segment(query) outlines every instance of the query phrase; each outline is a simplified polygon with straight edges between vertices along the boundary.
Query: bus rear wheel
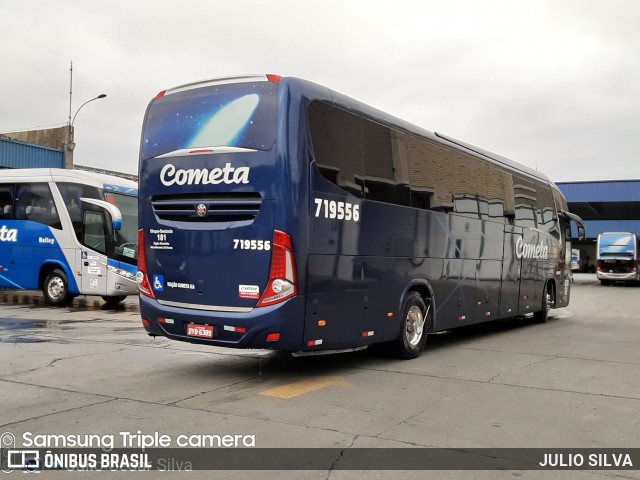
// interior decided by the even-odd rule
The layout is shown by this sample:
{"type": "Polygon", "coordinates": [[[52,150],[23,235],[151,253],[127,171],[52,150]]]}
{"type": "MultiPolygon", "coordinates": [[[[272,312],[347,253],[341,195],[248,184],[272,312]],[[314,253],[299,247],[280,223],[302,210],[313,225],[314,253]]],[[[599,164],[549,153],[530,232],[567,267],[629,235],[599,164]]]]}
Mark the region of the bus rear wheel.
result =
{"type": "Polygon", "coordinates": [[[424,348],[427,337],[427,331],[431,324],[432,315],[431,302],[427,305],[421,295],[416,292],[410,292],[405,299],[402,310],[403,315],[400,327],[400,335],[395,344],[394,352],[399,358],[406,359],[418,358],[424,348]]]}
{"type": "Polygon", "coordinates": [[[550,310],[555,302],[554,291],[551,282],[548,282],[545,287],[545,291],[543,295],[542,310],[535,312],[533,316],[536,323],[546,323],[549,317],[550,310]]]}
{"type": "Polygon", "coordinates": [[[58,269],[53,269],[46,277],[42,289],[44,297],[46,303],[55,306],[65,306],[69,304],[73,298],[70,294],[68,288],[68,281],[64,272],[58,269]]]}

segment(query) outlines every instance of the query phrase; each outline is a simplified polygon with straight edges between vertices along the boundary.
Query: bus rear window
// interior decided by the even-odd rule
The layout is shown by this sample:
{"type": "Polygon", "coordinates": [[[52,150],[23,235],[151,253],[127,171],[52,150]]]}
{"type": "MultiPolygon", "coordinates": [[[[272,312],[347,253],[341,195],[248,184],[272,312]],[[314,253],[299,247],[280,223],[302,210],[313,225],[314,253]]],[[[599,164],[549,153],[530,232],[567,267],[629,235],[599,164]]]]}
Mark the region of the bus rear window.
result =
{"type": "Polygon", "coordinates": [[[183,149],[223,146],[244,148],[267,151],[273,147],[276,135],[276,103],[277,85],[268,81],[259,82],[217,85],[195,88],[168,94],[154,101],[147,111],[143,133],[142,156],[146,159],[183,149]]]}
{"type": "Polygon", "coordinates": [[[600,255],[615,255],[619,254],[626,255],[633,255],[635,251],[635,238],[633,234],[627,233],[601,233],[599,245],[600,247],[600,255]]]}

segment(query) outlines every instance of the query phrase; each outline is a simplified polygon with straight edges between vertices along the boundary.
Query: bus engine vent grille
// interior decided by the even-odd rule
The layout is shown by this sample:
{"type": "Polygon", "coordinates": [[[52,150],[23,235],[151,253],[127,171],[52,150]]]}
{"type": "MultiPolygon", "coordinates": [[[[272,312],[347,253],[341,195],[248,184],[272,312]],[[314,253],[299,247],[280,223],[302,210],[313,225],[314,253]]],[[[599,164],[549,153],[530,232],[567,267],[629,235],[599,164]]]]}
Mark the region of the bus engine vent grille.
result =
{"type": "Polygon", "coordinates": [[[158,219],[167,221],[188,222],[228,222],[253,221],[259,213],[262,202],[262,198],[259,193],[227,193],[221,194],[208,193],[204,194],[162,195],[152,197],[151,202],[154,212],[158,219]]]}

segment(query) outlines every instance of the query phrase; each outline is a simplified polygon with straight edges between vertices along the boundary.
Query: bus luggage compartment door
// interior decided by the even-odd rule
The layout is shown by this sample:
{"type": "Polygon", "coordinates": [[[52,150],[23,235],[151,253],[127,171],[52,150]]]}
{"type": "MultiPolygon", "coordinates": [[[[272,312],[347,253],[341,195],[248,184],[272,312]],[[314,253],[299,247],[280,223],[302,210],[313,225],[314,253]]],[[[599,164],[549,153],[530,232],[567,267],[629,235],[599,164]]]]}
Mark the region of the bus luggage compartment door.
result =
{"type": "Polygon", "coordinates": [[[80,283],[80,293],[90,295],[102,295],[106,294],[107,288],[107,257],[91,250],[82,249],[77,251],[80,256],[80,266],[81,278],[80,283]]]}
{"type": "Polygon", "coordinates": [[[522,239],[523,235],[521,231],[511,226],[505,226],[504,250],[503,265],[501,279],[500,318],[518,315],[519,311],[519,306],[520,290],[522,270],[522,259],[517,258],[516,251],[516,245],[519,238],[522,239]]]}

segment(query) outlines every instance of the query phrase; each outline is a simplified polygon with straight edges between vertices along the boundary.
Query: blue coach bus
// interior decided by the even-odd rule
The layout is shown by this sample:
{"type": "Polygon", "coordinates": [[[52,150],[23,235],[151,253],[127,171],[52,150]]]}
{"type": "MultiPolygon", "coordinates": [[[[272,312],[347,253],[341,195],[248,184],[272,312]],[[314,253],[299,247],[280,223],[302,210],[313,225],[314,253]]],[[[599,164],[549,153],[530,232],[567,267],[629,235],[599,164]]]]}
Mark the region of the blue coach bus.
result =
{"type": "Polygon", "coordinates": [[[190,84],[161,92],[152,100],[146,112],[141,142],[140,171],[138,276],[142,321],[148,333],[182,341],[226,347],[278,349],[300,355],[361,349],[378,342],[391,342],[400,358],[419,356],[430,332],[533,312],[536,321],[545,322],[550,309],[567,306],[570,298],[571,222],[576,222],[582,235],[582,220],[570,213],[559,189],[541,173],[449,137],[426,131],[319,85],[298,79],[268,75],[220,79],[190,84]]]}
{"type": "Polygon", "coordinates": [[[125,179],[88,172],[62,169],[9,169],[0,171],[0,288],[33,290],[42,289],[45,301],[51,305],[63,306],[71,302],[76,295],[100,295],[107,303],[118,304],[128,295],[139,294],[135,277],[137,270],[137,183],[125,179]]]}

